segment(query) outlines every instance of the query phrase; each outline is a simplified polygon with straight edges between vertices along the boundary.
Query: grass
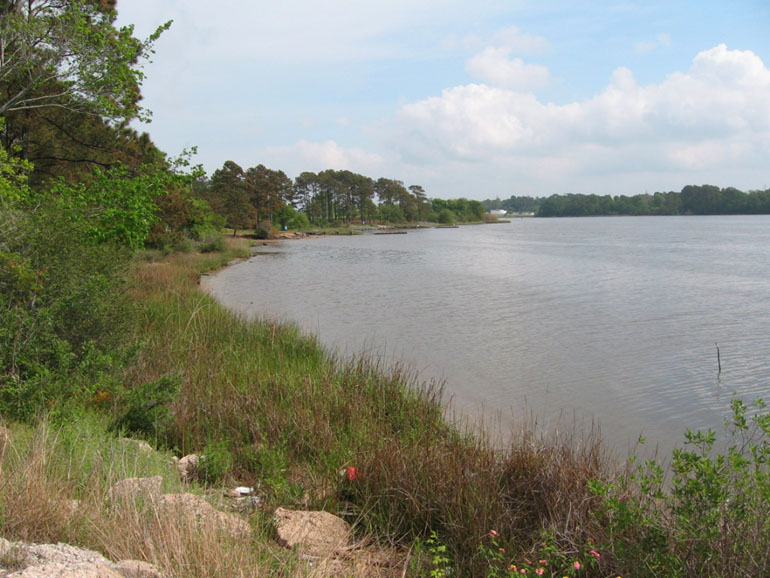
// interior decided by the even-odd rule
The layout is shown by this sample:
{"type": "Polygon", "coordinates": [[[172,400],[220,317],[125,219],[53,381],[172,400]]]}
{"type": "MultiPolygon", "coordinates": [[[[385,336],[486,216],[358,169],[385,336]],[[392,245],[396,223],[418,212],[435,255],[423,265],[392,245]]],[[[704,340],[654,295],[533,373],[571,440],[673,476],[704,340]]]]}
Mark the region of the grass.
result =
{"type": "Polygon", "coordinates": [[[86,413],[75,425],[55,425],[45,419],[33,430],[14,432],[15,443],[5,446],[0,497],[0,528],[5,536],[44,541],[68,541],[94,547],[114,559],[137,558],[156,563],[172,576],[302,575],[308,569],[271,540],[270,514],[275,506],[320,508],[343,515],[356,524],[357,532],[410,559],[410,576],[512,576],[523,568],[549,576],[757,576],[767,572],[770,543],[769,419],[743,410],[732,427],[742,440],[721,461],[712,445],[693,437],[697,451],[679,455],[668,474],[655,462],[620,468],[607,457],[600,438],[578,432],[552,434],[521,424],[502,451],[484,437],[446,424],[440,385],[419,383],[408,367],[380,365],[367,357],[343,361],[291,325],[240,318],[197,289],[199,275],[248,254],[248,247],[238,239],[227,239],[228,252],[146,255],[134,265],[130,293],[142,311],[136,337],[142,342],[139,357],[124,377],[128,390],[167,378],[179,384],[167,420],[157,424],[152,442],[165,453],[142,456],[118,443],[105,426],[117,417],[86,413]],[[264,511],[251,517],[256,539],[211,546],[222,537],[204,535],[173,520],[157,520],[140,510],[115,511],[104,506],[105,491],[120,477],[162,475],[171,491],[179,484],[167,463],[170,456],[194,452],[210,456],[206,482],[259,486],[265,497],[264,511]],[[350,465],[360,474],[352,481],[338,474],[350,465]],[[81,500],[73,517],[71,499],[81,500]],[[709,524],[697,521],[706,512],[709,524]]]}
{"type": "Polygon", "coordinates": [[[476,548],[491,527],[507,536],[507,544],[522,544],[548,525],[566,537],[583,532],[592,498],[585,482],[606,477],[606,462],[599,440],[543,439],[524,428],[504,453],[477,436],[463,433],[444,422],[440,386],[418,383],[407,367],[384,367],[365,357],[345,362],[320,348],[314,337],[302,335],[295,327],[266,320],[242,320],[197,290],[195,282],[200,271],[213,265],[183,254],[161,261],[140,264],[135,271],[135,295],[144,305],[144,321],[139,333],[146,342],[145,354],[132,377],[139,382],[170,374],[181,375],[182,389],[173,406],[174,421],[162,442],[182,453],[204,451],[212,442],[225,440],[234,464],[230,473],[238,482],[267,488],[270,505],[304,505],[336,511],[358,511],[360,527],[391,543],[408,544],[434,530],[464,571],[483,566],[476,548]],[[363,474],[346,488],[337,473],[350,464],[363,474]]]}

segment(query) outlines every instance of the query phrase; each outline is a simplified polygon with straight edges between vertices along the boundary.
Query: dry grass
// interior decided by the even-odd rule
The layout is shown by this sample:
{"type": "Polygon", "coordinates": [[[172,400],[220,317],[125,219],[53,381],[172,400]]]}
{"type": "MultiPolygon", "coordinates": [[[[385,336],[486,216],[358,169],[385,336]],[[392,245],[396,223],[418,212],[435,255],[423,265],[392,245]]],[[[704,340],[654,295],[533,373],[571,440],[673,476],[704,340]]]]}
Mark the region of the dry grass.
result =
{"type": "MultiPolygon", "coordinates": [[[[2,459],[2,484],[0,488],[0,534],[9,539],[42,543],[64,542],[96,550],[113,560],[133,559],[146,561],[159,567],[170,577],[207,578],[211,576],[234,578],[257,576],[305,576],[307,569],[294,556],[266,539],[236,538],[214,527],[202,527],[186,516],[164,511],[163,517],[145,501],[108,502],[108,488],[120,479],[164,473],[169,491],[182,491],[168,462],[169,455],[143,452],[110,436],[107,430],[91,424],[88,432],[77,432],[77,425],[58,428],[43,420],[34,429],[16,427],[13,431],[13,441],[2,459]]],[[[264,535],[267,531],[254,519],[255,536],[264,535]]]]}
{"type": "Polygon", "coordinates": [[[274,505],[303,505],[361,512],[360,526],[395,544],[411,541],[435,529],[466,573],[479,566],[477,548],[489,529],[496,528],[507,537],[506,547],[524,552],[546,527],[569,543],[587,537],[592,496],[585,482],[608,475],[607,461],[597,438],[575,436],[545,439],[525,426],[502,452],[482,437],[459,432],[445,423],[439,385],[418,383],[408,367],[384,367],[366,358],[343,363],[321,350],[314,338],[299,334],[294,326],[240,319],[197,291],[195,280],[202,266],[189,254],[137,267],[135,283],[145,309],[145,322],[140,332],[149,346],[132,377],[139,382],[173,372],[182,376],[182,392],[173,406],[174,426],[166,432],[168,444],[183,451],[202,451],[211,440],[226,440],[235,464],[231,473],[244,483],[262,483],[274,505]],[[363,475],[348,488],[336,474],[345,465],[355,465],[363,475]]]}
{"type": "MultiPolygon", "coordinates": [[[[350,573],[364,559],[381,559],[384,554],[368,550],[347,560],[328,560],[311,567],[273,545],[269,512],[273,506],[322,508],[354,519],[360,535],[371,536],[393,550],[361,575],[406,576],[402,551],[409,551],[409,575],[420,576],[435,570],[425,538],[432,536],[445,549],[457,576],[486,576],[493,559],[479,549],[494,528],[509,560],[538,553],[547,534],[550,547],[569,556],[600,543],[605,555],[584,576],[636,575],[662,576],[680,562],[676,575],[695,576],[705,562],[679,543],[674,501],[647,497],[628,475],[618,475],[598,435],[580,433],[577,427],[562,434],[543,432],[525,422],[512,433],[503,448],[477,433],[468,433],[445,422],[440,385],[419,383],[408,367],[385,367],[367,358],[343,362],[321,349],[313,337],[303,335],[294,327],[265,320],[242,320],[197,290],[199,272],[224,265],[234,254],[184,254],[136,263],[130,289],[143,314],[137,337],[144,343],[138,360],[125,375],[129,388],[172,374],[181,380],[180,392],[171,405],[171,421],[156,432],[156,442],[179,453],[202,452],[224,463],[223,480],[262,487],[268,512],[252,517],[253,540],[232,539],[132,505],[108,508],[103,500],[108,488],[122,477],[162,474],[169,481],[166,462],[154,464],[114,447],[107,434],[56,430],[42,424],[20,444],[4,445],[0,486],[0,528],[6,536],[44,541],[65,540],[100,550],[112,558],[138,558],[158,565],[172,576],[291,576],[350,573]],[[359,477],[351,482],[338,475],[344,466],[356,466],[359,477]],[[596,481],[606,482],[607,495],[596,495],[596,481]],[[652,545],[660,555],[654,563],[648,560],[652,545]],[[81,500],[74,511],[71,499],[81,500]]],[[[746,567],[765,568],[766,552],[740,544],[740,537],[729,526],[701,551],[712,547],[724,565],[708,575],[723,576],[746,567]],[[739,557],[759,558],[747,565],[739,557]]],[[[756,501],[744,534],[752,543],[767,544],[766,502],[756,501]]]]}

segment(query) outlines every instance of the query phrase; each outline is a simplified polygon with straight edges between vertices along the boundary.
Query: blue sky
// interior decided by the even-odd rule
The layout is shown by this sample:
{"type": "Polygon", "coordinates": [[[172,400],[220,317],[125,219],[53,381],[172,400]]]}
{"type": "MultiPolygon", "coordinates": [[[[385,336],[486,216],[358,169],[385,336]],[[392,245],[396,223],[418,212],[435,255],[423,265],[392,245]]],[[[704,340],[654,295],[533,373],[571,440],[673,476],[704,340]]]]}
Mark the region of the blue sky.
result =
{"type": "Polygon", "coordinates": [[[197,145],[197,160],[210,173],[231,159],[245,168],[262,164],[295,177],[303,170],[347,169],[376,178],[388,177],[423,186],[430,197],[477,199],[561,193],[633,194],[681,189],[686,184],[711,184],[749,189],[770,188],[770,6],[769,0],[706,1],[456,0],[240,0],[120,0],[118,25],[135,24],[137,36],[146,37],[161,22],[175,21],[157,43],[153,61],[145,66],[144,106],[154,112],[151,124],[136,128],[148,131],[158,146],[172,156],[197,145]]]}

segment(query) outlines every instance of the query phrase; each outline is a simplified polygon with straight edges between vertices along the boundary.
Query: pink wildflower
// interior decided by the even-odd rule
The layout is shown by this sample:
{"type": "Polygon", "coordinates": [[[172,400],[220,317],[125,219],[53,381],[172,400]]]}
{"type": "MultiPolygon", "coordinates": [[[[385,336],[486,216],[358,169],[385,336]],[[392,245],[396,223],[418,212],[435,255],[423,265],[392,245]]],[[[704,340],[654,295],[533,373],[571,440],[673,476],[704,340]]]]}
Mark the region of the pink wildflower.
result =
{"type": "Polygon", "coordinates": [[[493,529],[489,531],[489,536],[493,538],[495,538],[499,536],[498,532],[495,530],[493,529]]]}
{"type": "Polygon", "coordinates": [[[536,569],[535,572],[538,575],[543,575],[545,572],[545,568],[541,567],[540,567],[536,569]]]}
{"type": "Polygon", "coordinates": [[[591,554],[597,559],[598,559],[602,556],[597,551],[592,549],[591,551],[590,549],[590,554],[591,554]]]}
{"type": "Polygon", "coordinates": [[[575,561],[574,563],[573,561],[573,568],[577,570],[579,570],[583,567],[582,566],[579,561],[575,561]]]}
{"type": "Polygon", "coordinates": [[[359,477],[359,473],[356,467],[349,466],[345,468],[345,473],[349,481],[353,481],[357,479],[359,477]]]}

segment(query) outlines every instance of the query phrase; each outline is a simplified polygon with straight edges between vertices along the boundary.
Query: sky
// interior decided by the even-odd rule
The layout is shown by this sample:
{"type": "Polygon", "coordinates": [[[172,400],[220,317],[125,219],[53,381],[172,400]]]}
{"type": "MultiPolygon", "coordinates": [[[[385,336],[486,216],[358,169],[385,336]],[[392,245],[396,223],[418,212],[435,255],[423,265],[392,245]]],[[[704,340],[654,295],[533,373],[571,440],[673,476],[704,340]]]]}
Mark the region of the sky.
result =
{"type": "Polygon", "coordinates": [[[346,169],[375,178],[384,177],[423,187],[429,197],[482,199],[574,193],[612,195],[678,191],[687,184],[733,186],[745,191],[770,187],[770,0],[217,0],[119,0],[117,25],[134,25],[137,37],[146,38],[164,21],[174,22],[156,43],[152,60],[144,65],[143,106],[153,112],[152,122],[134,127],[149,133],[156,145],[172,157],[197,146],[195,160],[210,174],[230,159],[245,168],[262,164],[294,178],[304,171],[346,169]]]}

